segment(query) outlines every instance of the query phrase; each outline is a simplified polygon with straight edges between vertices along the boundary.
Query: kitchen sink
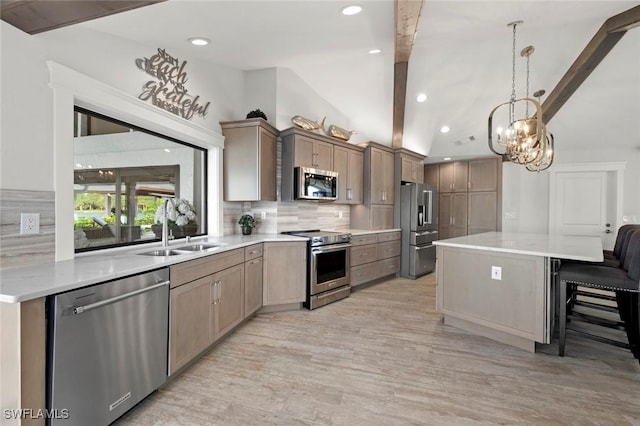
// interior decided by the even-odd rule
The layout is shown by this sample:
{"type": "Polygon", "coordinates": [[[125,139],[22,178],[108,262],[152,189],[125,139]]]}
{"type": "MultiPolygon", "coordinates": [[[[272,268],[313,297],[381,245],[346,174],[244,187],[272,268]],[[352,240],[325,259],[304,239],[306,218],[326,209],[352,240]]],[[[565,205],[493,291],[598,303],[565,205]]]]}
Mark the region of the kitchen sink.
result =
{"type": "Polygon", "coordinates": [[[140,255],[153,256],[171,256],[184,254],[184,252],[182,252],[172,249],[158,249],[156,250],[149,251],[147,252],[139,253],[140,255]]]}
{"type": "Polygon", "coordinates": [[[175,250],[180,251],[184,251],[195,252],[202,251],[210,249],[219,247],[219,245],[211,244],[197,243],[199,244],[194,244],[186,246],[183,246],[175,248],[175,250]]]}

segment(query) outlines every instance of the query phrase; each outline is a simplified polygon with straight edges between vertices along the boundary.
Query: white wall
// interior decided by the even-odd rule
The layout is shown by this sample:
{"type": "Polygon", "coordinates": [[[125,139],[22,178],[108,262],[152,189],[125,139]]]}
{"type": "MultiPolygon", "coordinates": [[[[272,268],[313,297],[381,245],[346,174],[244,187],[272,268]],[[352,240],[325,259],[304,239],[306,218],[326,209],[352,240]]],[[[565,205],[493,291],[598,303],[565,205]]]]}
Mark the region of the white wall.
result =
{"type": "Polygon", "coordinates": [[[48,70],[44,62],[46,58],[42,44],[36,39],[0,20],[0,49],[1,53],[0,82],[0,148],[0,188],[52,191],[54,183],[53,174],[54,166],[53,162],[52,125],[52,94],[48,84],[48,70]]]}
{"type": "MultiPolygon", "coordinates": [[[[294,115],[299,115],[318,122],[324,117],[326,117],[325,128],[332,124],[350,130],[350,123],[349,118],[338,109],[324,99],[312,88],[290,69],[284,68],[277,68],[277,112],[275,122],[277,128],[283,130],[292,126],[291,119],[294,115]]],[[[367,141],[371,139],[363,132],[352,136],[349,142],[356,143],[359,141],[367,141]]]]}
{"type": "MultiPolygon", "coordinates": [[[[536,173],[526,171],[524,167],[506,162],[503,166],[503,231],[544,233],[548,232],[549,198],[549,175],[548,171],[536,173]]],[[[568,151],[563,149],[557,141],[556,146],[556,159],[550,170],[557,164],[584,163],[626,162],[624,174],[623,215],[629,222],[640,223],[640,149],[635,147],[613,149],[568,151]]]]}
{"type": "Polygon", "coordinates": [[[254,70],[245,72],[244,101],[244,114],[238,119],[244,119],[249,111],[260,109],[267,117],[267,121],[276,128],[277,92],[277,68],[267,68],[269,69],[254,70]]]}

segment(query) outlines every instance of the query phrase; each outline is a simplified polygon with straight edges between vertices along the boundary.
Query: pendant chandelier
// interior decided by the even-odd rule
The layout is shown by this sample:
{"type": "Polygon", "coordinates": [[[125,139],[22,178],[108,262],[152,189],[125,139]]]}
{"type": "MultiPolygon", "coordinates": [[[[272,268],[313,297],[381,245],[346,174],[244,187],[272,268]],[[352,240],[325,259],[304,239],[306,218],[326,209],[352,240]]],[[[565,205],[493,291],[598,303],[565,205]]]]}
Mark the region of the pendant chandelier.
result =
{"type": "Polygon", "coordinates": [[[553,136],[548,137],[546,127],[542,120],[542,110],[539,102],[529,97],[529,59],[535,50],[533,46],[527,46],[521,52],[521,56],[527,59],[527,86],[526,97],[517,99],[515,89],[516,37],[516,27],[523,21],[517,21],[507,24],[513,28],[512,60],[512,91],[510,100],[497,106],[491,111],[488,121],[488,145],[492,152],[517,164],[525,165],[528,171],[539,171],[544,170],[550,166],[553,160],[553,136]]]}

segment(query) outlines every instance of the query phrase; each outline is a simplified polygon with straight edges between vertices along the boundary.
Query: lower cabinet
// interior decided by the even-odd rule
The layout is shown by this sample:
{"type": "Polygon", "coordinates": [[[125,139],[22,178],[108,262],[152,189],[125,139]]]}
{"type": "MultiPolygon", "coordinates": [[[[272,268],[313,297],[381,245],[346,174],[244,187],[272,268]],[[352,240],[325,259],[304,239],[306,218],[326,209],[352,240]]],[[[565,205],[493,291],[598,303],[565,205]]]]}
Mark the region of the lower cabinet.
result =
{"type": "Polygon", "coordinates": [[[213,281],[211,277],[205,277],[170,290],[170,329],[169,352],[169,374],[173,373],[192,359],[209,346],[213,340],[214,333],[211,327],[211,311],[213,292],[213,281]]]}
{"type": "Polygon", "coordinates": [[[262,306],[263,300],[263,258],[261,257],[247,261],[244,266],[245,270],[244,306],[244,317],[247,318],[255,312],[262,306]]]}
{"type": "Polygon", "coordinates": [[[219,338],[231,330],[245,318],[244,306],[245,302],[244,280],[245,270],[245,249],[241,248],[174,265],[170,269],[171,288],[170,292],[169,353],[169,374],[174,373],[205,350],[219,338]]]}
{"type": "Polygon", "coordinates": [[[215,341],[241,322],[244,318],[244,264],[240,264],[224,270],[213,275],[213,286],[211,326],[214,331],[213,341],[215,341]]]}
{"type": "Polygon", "coordinates": [[[263,306],[294,303],[300,303],[304,301],[306,296],[306,273],[307,251],[306,241],[299,242],[264,242],[263,297],[263,306]]]}
{"type": "Polygon", "coordinates": [[[359,235],[352,237],[352,244],[350,258],[350,263],[351,285],[356,286],[381,277],[397,273],[400,268],[400,238],[401,236],[399,231],[393,231],[374,234],[359,235]]]}

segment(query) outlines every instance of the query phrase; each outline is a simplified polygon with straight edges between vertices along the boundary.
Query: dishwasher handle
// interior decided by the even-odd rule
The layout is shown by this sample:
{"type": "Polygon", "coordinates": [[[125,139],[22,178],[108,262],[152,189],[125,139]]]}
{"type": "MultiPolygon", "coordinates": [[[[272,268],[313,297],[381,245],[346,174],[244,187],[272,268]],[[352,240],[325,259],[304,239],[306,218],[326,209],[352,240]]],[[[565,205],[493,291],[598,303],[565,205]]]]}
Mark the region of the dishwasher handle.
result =
{"type": "Polygon", "coordinates": [[[82,306],[74,307],[72,312],[77,315],[81,314],[88,311],[107,305],[144,293],[151,291],[160,287],[168,285],[171,282],[167,280],[148,287],[137,290],[121,295],[111,298],[100,301],[82,306]]]}

